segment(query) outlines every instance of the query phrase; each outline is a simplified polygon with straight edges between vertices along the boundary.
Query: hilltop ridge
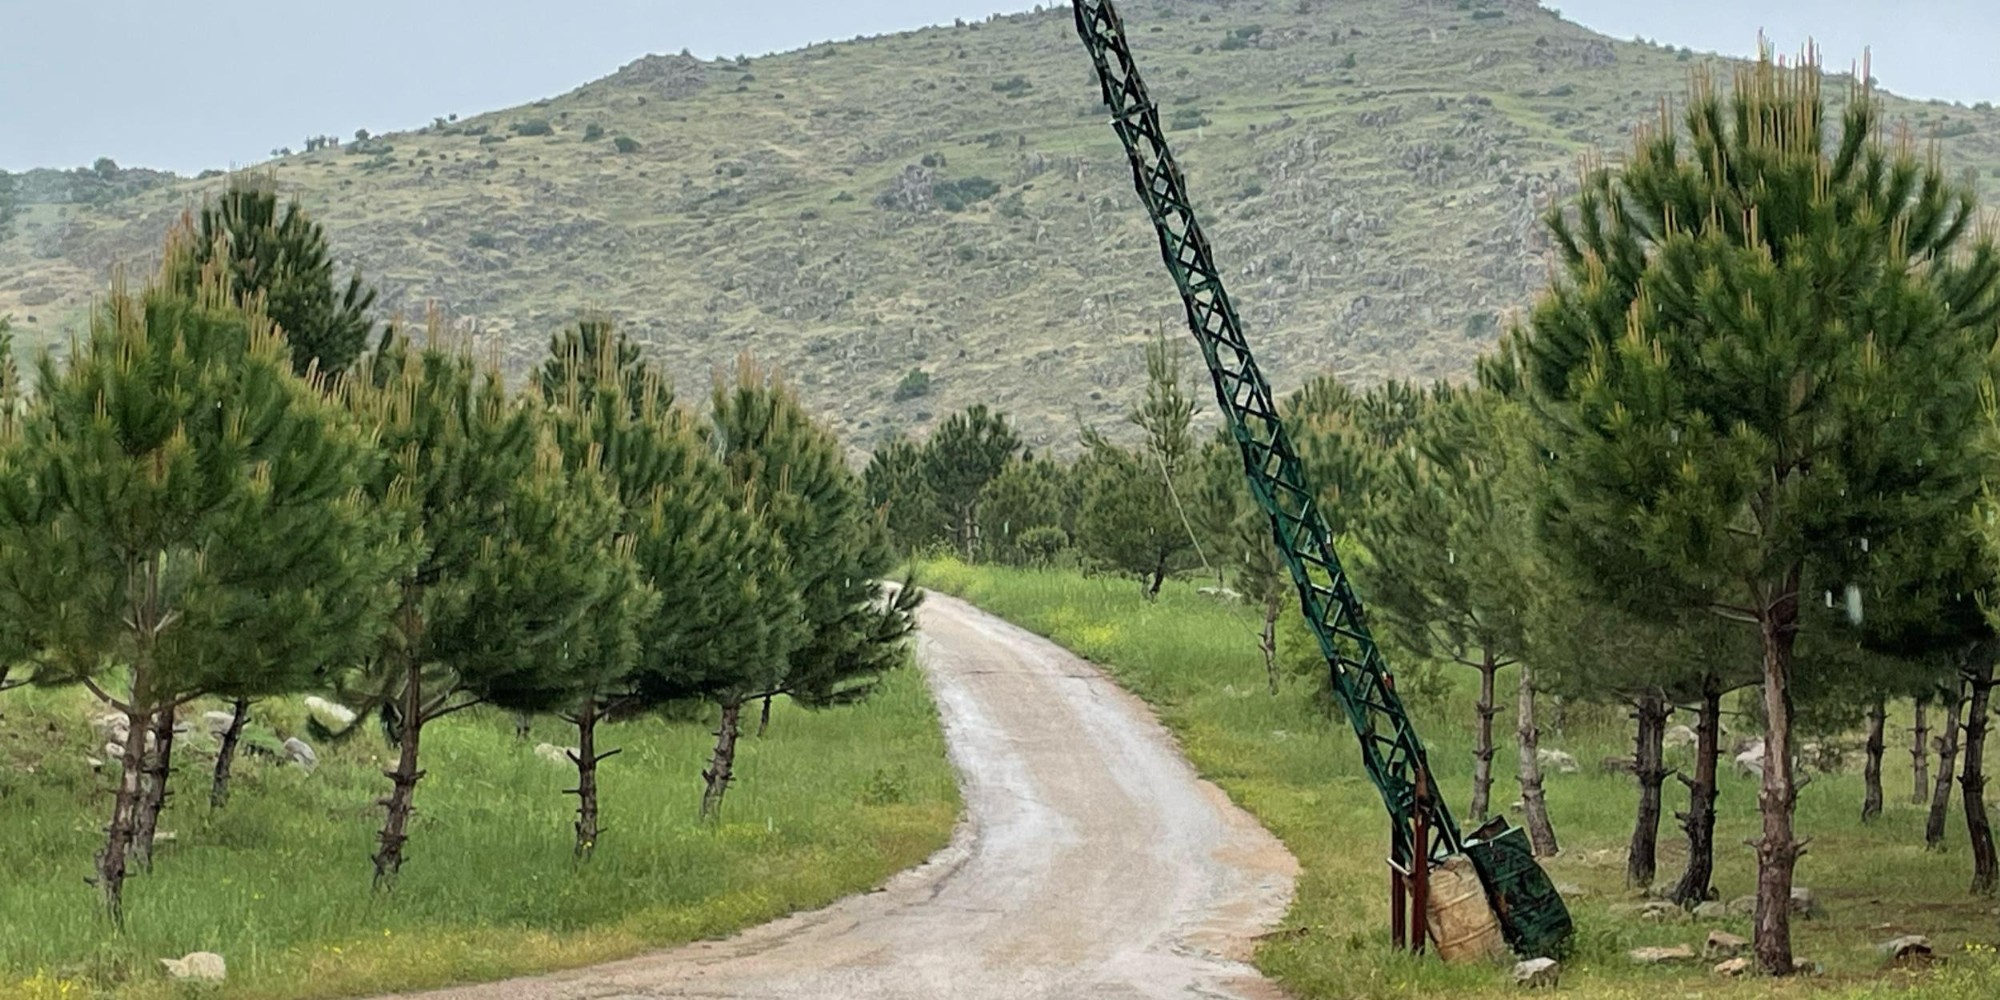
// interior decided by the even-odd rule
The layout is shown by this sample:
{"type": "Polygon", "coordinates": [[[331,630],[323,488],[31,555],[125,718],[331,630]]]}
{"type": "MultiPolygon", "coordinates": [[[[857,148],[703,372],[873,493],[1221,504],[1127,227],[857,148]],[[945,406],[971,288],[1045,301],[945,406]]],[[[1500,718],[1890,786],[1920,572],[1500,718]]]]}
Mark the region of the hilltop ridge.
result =
{"type": "MultiPolygon", "coordinates": [[[[1139,344],[1157,326],[1182,319],[1064,4],[1037,12],[836,43],[742,61],[649,54],[571,92],[527,105],[283,157],[267,166],[325,222],[339,252],[381,287],[387,307],[415,314],[432,304],[479,327],[518,373],[543,351],[550,333],[585,309],[607,312],[665,362],[685,395],[705,392],[711,370],[747,350],[786,371],[858,448],[904,430],[921,436],[949,410],[983,400],[1014,414],[1037,446],[1071,447],[1079,419],[1111,425],[1143,386],[1139,344]],[[896,391],[913,368],[930,376],[926,394],[896,391]]],[[[1120,6],[1261,359],[1282,390],[1329,369],[1357,381],[1461,376],[1547,276],[1539,214],[1569,187],[1579,152],[1616,152],[1708,56],[1596,35],[1524,0],[1136,0],[1120,6]]],[[[0,245],[0,313],[12,313],[22,339],[56,342],[104,285],[113,263],[147,261],[167,225],[219,179],[149,183],[89,204],[32,204],[0,245]]],[[[1989,183],[2000,166],[2000,115],[1890,98],[1890,116],[1937,140],[1948,163],[1989,183]]]]}

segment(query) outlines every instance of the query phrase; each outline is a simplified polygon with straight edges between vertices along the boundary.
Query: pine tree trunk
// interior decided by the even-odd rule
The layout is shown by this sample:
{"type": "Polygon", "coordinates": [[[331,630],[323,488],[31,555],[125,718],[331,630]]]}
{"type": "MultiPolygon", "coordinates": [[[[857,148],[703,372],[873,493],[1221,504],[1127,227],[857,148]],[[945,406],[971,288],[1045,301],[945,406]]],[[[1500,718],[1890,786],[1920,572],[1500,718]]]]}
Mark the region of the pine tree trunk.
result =
{"type": "Polygon", "coordinates": [[[133,833],[132,854],[149,874],[152,869],[152,853],[160,816],[168,796],[171,771],[171,756],[175,733],[176,707],[170,703],[160,708],[150,721],[154,750],[147,757],[147,770],[144,790],[133,833]]]}
{"type": "Polygon", "coordinates": [[[392,781],[392,791],[384,802],[386,809],[384,824],[378,836],[379,846],[374,858],[374,884],[377,889],[391,888],[404,860],[404,849],[412,808],[414,787],[425,774],[418,767],[421,731],[425,721],[421,666],[412,660],[406,664],[399,740],[399,755],[396,767],[382,773],[392,781]]]}
{"type": "Polygon", "coordinates": [[[599,719],[599,707],[595,696],[587,696],[574,720],[578,733],[577,749],[572,757],[578,772],[578,784],[573,791],[578,797],[577,819],[575,825],[576,840],[574,849],[576,857],[586,860],[591,857],[599,836],[598,803],[596,773],[599,759],[595,751],[595,729],[599,719]]]}
{"type": "Polygon", "coordinates": [[[1952,791],[1952,784],[1956,771],[1961,717],[1965,706],[1966,696],[1964,685],[1960,683],[1956,687],[1947,706],[1947,714],[1943,722],[1943,732],[1937,739],[1939,762],[1925,827],[1926,850],[1942,850],[1952,791]]]}
{"type": "Polygon", "coordinates": [[[1868,823],[1879,817],[1883,806],[1882,769],[1885,746],[1886,711],[1885,699],[1878,694],[1867,715],[1868,729],[1864,775],[1864,799],[1861,811],[1861,822],[1868,823]]]}
{"type": "Polygon", "coordinates": [[[1915,701],[1911,751],[1913,766],[1913,789],[1910,801],[1914,804],[1924,804],[1929,790],[1928,757],[1927,697],[1920,697],[1915,701]]]}
{"type": "Polygon", "coordinates": [[[1788,975],[1794,970],[1789,930],[1794,869],[1800,849],[1794,837],[1793,816],[1796,794],[1793,773],[1793,707],[1790,687],[1792,654],[1797,625],[1797,570],[1788,573],[1784,592],[1761,617],[1763,704],[1766,717],[1765,747],[1759,802],[1763,835],[1756,845],[1758,864],[1753,946],[1759,967],[1768,975],[1788,975]]]}
{"type": "Polygon", "coordinates": [[[1665,723],[1670,714],[1670,708],[1662,696],[1650,693],[1635,700],[1633,716],[1636,722],[1634,772],[1639,791],[1636,816],[1628,854],[1626,885],[1635,888],[1650,888],[1657,874],[1657,845],[1665,776],[1663,744],[1665,723]]]}
{"type": "Polygon", "coordinates": [[[1166,560],[1163,553],[1156,561],[1155,565],[1150,573],[1145,596],[1148,601],[1155,600],[1162,588],[1166,569],[1166,560]]]}
{"type": "Polygon", "coordinates": [[[1517,734],[1519,749],[1519,781],[1521,786],[1527,828],[1535,855],[1543,857],[1554,856],[1560,850],[1547,812],[1541,770],[1537,754],[1539,734],[1535,722],[1535,695],[1531,669],[1525,662],[1520,665],[1519,698],[1519,712],[1517,734]]]}
{"type": "Polygon", "coordinates": [[[761,739],[768,730],[771,717],[772,703],[775,695],[767,693],[762,698],[756,736],[761,739]]]}
{"type": "Polygon", "coordinates": [[[228,801],[233,763],[247,717],[250,701],[240,698],[233,701],[231,722],[222,734],[213,773],[211,788],[211,808],[222,809],[228,801]]]}
{"type": "Polygon", "coordinates": [[[721,704],[719,725],[715,734],[716,740],[710,766],[703,773],[705,788],[700,809],[701,817],[718,816],[727,789],[733,778],[733,765],[739,732],[740,700],[732,698],[721,704]]]}
{"type": "Polygon", "coordinates": [[[1707,900],[1713,895],[1715,805],[1718,791],[1717,778],[1720,748],[1721,692],[1711,685],[1706,688],[1696,729],[1697,737],[1694,779],[1679,777],[1689,791],[1689,810],[1679,815],[1689,844],[1687,865],[1671,894],[1671,899],[1684,906],[1707,900]]]}
{"type": "Polygon", "coordinates": [[[1477,668],[1480,674],[1479,696],[1475,707],[1477,722],[1476,734],[1474,782],[1469,813],[1474,826],[1483,823],[1489,815],[1493,760],[1496,754],[1493,733],[1493,725],[1497,710],[1495,699],[1496,678],[1498,667],[1495,657],[1487,651],[1477,668]]]}
{"type": "Polygon", "coordinates": [[[1994,838],[1984,798],[1983,750],[1989,722],[1990,695],[1995,683],[1993,654],[1983,649],[1968,662],[1967,685],[1970,691],[1964,727],[1964,763],[1960,783],[1967,830],[1974,866],[1970,891],[1977,895],[1993,895],[2000,887],[2000,862],[1996,858],[1994,838]]]}
{"type": "Polygon", "coordinates": [[[139,703],[137,695],[147,687],[144,668],[135,664],[132,688],[135,697],[126,710],[127,732],[120,763],[121,769],[114,797],[114,807],[106,831],[106,841],[96,860],[96,882],[113,925],[123,927],[122,889],[127,870],[127,860],[143,796],[142,778],[145,767],[144,739],[153,712],[139,703]]]}
{"type": "Polygon", "coordinates": [[[1563,739],[1565,735],[1568,703],[1564,697],[1558,695],[1550,697],[1549,724],[1549,730],[1558,740],[1563,739]]]}
{"type": "Polygon", "coordinates": [[[1282,604],[1276,595],[1266,598],[1260,637],[1260,650],[1262,654],[1270,693],[1276,696],[1279,692],[1279,670],[1277,661],[1275,639],[1275,629],[1282,604]]]}

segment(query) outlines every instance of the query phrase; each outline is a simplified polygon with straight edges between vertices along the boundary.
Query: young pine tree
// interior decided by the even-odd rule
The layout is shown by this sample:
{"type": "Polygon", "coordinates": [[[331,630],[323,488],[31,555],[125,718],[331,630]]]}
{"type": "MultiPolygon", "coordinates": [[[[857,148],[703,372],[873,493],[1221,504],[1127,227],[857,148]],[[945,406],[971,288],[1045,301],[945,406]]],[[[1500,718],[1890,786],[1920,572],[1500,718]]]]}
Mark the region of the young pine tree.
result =
{"type": "Polygon", "coordinates": [[[877,512],[898,551],[907,554],[918,552],[940,539],[945,521],[925,472],[926,450],[900,436],[879,446],[872,454],[863,476],[864,493],[870,506],[877,512]]]}
{"type": "Polygon", "coordinates": [[[379,633],[397,552],[358,488],[370,456],[353,423],[291,374],[284,344],[268,318],[237,306],[224,273],[210,266],[190,291],[180,280],[193,251],[184,231],[170,238],[161,281],[136,294],[117,284],[64,365],[45,354],[39,363],[38,390],[0,464],[0,600],[20,648],[44,651],[37,674],[54,682],[81,682],[127,720],[112,809],[94,880],[114,921],[121,919],[127,861],[150,850],[145,836],[164,804],[175,709],[208,691],[253,695],[295,691],[368,647],[379,633]],[[144,752],[149,729],[158,741],[150,769],[144,752]]]}
{"type": "Polygon", "coordinates": [[[294,199],[280,209],[274,178],[240,174],[231,177],[222,195],[204,205],[192,223],[195,232],[191,250],[172,274],[183,293],[192,291],[207,268],[218,263],[228,272],[230,292],[238,302],[261,297],[264,311],[279,328],[290,349],[291,364],[298,374],[316,370],[330,379],[351,367],[374,339],[374,323],[367,315],[378,294],[355,273],[343,284],[337,279],[325,232],[294,199]]]}
{"type": "Polygon", "coordinates": [[[1573,206],[1549,219],[1564,269],[1514,344],[1541,410],[1550,470],[1543,534],[1571,570],[1597,587],[1673,610],[1703,608],[1752,628],[1758,639],[1766,732],[1754,945],[1759,965],[1770,974],[1791,972],[1790,889],[1800,846],[1794,835],[1793,686],[1799,672],[1822,668],[1794,657],[1803,595],[1838,585],[1826,573],[1843,547],[1883,538],[1933,507],[1966,506],[1955,469],[1973,432],[1976,386],[1993,319],[1994,254],[1983,240],[1968,247],[1974,197],[1909,151],[1881,146],[1879,104],[1865,87],[1851,94],[1838,137],[1827,125],[1816,64],[1780,68],[1767,54],[1740,70],[1727,98],[1699,77],[1681,134],[1669,120],[1643,133],[1624,168],[1592,170],[1573,206]]]}
{"type": "Polygon", "coordinates": [[[923,478],[942,518],[944,530],[961,557],[969,561],[977,557],[981,534],[980,503],[985,487],[1014,460],[1022,445],[1003,414],[990,411],[984,404],[976,404],[947,418],[922,450],[923,478]]]}
{"type": "Polygon", "coordinates": [[[737,498],[689,412],[673,405],[663,378],[633,351],[574,353],[559,339],[542,384],[551,424],[569,464],[599,466],[615,488],[621,510],[617,539],[631,550],[641,585],[633,590],[658,597],[653,611],[637,615],[631,645],[578,660],[576,691],[565,716],[577,728],[576,854],[588,858],[602,837],[596,768],[617,749],[598,751],[597,726],[604,719],[636,716],[689,700],[712,697],[755,679],[764,664],[785,661],[801,639],[799,604],[782,556],[756,512],[737,498]],[[566,368],[558,381],[547,374],[566,368]]]}
{"type": "Polygon", "coordinates": [[[365,361],[344,387],[345,401],[376,440],[379,460],[367,487],[369,499],[421,549],[394,581],[396,599],[385,638],[348,686],[365,691],[399,748],[374,865],[376,886],[389,886],[403,863],[414,789],[421,777],[420,752],[424,727],[445,715],[482,703],[527,710],[550,708],[574,690],[576,671],[597,651],[625,646],[635,606],[627,597],[636,586],[629,548],[614,544],[620,511],[612,488],[597,469],[565,468],[560,451],[535,410],[508,399],[495,372],[484,370],[433,321],[427,345],[396,339],[365,361]]]}
{"type": "Polygon", "coordinates": [[[1023,565],[1043,562],[1070,544],[1075,518],[1076,496],[1075,481],[1069,470],[1052,459],[1028,457],[1012,462],[983,489],[981,501],[982,555],[1008,565],[1023,565]]]}
{"type": "Polygon", "coordinates": [[[781,694],[811,708],[848,703],[867,696],[883,673],[902,663],[921,592],[910,584],[886,593],[880,579],[896,561],[884,530],[867,505],[858,479],[845,464],[843,449],[830,431],[810,418],[791,389],[744,360],[731,380],[717,379],[711,405],[716,445],[732,487],[759,512],[777,545],[788,556],[790,581],[800,599],[801,641],[784,656],[753,663],[713,696],[720,709],[716,746],[705,779],[703,815],[715,814],[732,779],[743,705],[761,699],[766,724],[771,700],[781,694]]]}
{"type": "Polygon", "coordinates": [[[1191,424],[1197,408],[1186,390],[1180,346],[1161,331],[1146,349],[1148,384],[1144,400],[1127,415],[1127,421],[1140,429],[1144,437],[1137,449],[1126,449],[1091,429],[1083,433],[1087,453],[1078,466],[1083,498],[1076,528],[1083,554],[1112,569],[1138,577],[1149,600],[1156,597],[1166,577],[1180,568],[1185,556],[1193,551],[1192,519],[1186,505],[1198,499],[1200,467],[1191,424]]]}

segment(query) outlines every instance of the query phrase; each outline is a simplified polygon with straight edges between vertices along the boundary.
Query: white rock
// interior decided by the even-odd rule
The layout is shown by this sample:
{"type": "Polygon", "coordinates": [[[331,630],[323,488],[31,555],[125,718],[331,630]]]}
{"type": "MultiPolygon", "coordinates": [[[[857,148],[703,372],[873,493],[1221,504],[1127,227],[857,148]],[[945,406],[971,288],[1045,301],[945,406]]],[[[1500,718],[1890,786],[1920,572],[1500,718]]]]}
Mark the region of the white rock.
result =
{"type": "Polygon", "coordinates": [[[1746,895],[1731,900],[1727,905],[1726,910],[1731,916],[1749,916],[1754,915],[1756,908],[1756,897],[1752,895],[1746,895]]]}
{"type": "Polygon", "coordinates": [[[1750,943],[1742,937],[1725,932],[1711,930],[1704,943],[1703,956],[1711,959],[1736,957],[1747,952],[1750,943]]]}
{"type": "Polygon", "coordinates": [[[283,754],[287,760],[299,764],[308,771],[314,770],[318,763],[317,755],[311,746],[298,738],[293,737],[285,740],[282,749],[283,754]]]}
{"type": "Polygon", "coordinates": [[[1934,950],[1930,939],[1922,935],[1906,935],[1883,943],[1877,946],[1877,952],[1892,960],[1902,960],[1908,958],[1918,958],[1931,956],[1934,950]]]}
{"type": "Polygon", "coordinates": [[[1640,964],[1660,964],[1691,960],[1696,956],[1693,949],[1684,945],[1668,947],[1647,947],[1635,948],[1628,952],[1628,957],[1634,962],[1640,964]]]}
{"type": "Polygon", "coordinates": [[[345,706],[317,696],[307,696],[303,701],[304,707],[310,715],[328,729],[340,730],[352,725],[357,717],[354,711],[345,706]]]}
{"type": "Polygon", "coordinates": [[[1714,966],[1712,970],[1714,974],[1729,977],[1741,976],[1748,972],[1753,964],[1749,957],[1735,957],[1722,962],[1714,966]]]}
{"type": "Polygon", "coordinates": [[[1764,750],[1761,742],[1751,748],[1736,755],[1734,759],[1734,771],[1740,775],[1752,777],[1762,776],[1764,763],[1764,750]]]}
{"type": "Polygon", "coordinates": [[[567,765],[573,763],[570,755],[573,751],[569,748],[560,747],[547,743],[538,743],[534,749],[534,753],[540,758],[552,763],[567,765]]]}
{"type": "Polygon", "coordinates": [[[220,737],[227,732],[234,722],[233,712],[213,711],[203,713],[203,720],[209,733],[213,736],[220,737]]]}
{"type": "Polygon", "coordinates": [[[1574,756],[1562,750],[1541,748],[1537,750],[1537,760],[1544,767],[1552,767],[1560,773],[1577,773],[1580,769],[1578,762],[1574,756]]]}
{"type": "Polygon", "coordinates": [[[1817,902],[1816,897],[1812,890],[1807,887],[1795,887],[1791,890],[1790,899],[1790,909],[1793,914],[1809,919],[1817,918],[1822,912],[1817,902]]]}
{"type": "Polygon", "coordinates": [[[226,963],[221,955],[211,952],[193,952],[177,959],[160,959],[168,975],[177,980],[209,982],[222,982],[226,977],[226,963]]]}
{"type": "Polygon", "coordinates": [[[1695,746],[1698,741],[1697,735],[1692,728],[1685,725],[1674,725],[1666,730],[1663,736],[1662,742],[1664,749],[1678,749],[1695,746]]]}
{"type": "Polygon", "coordinates": [[[1528,989],[1554,988],[1558,985],[1561,967],[1557,961],[1549,958],[1536,958],[1517,963],[1512,973],[1516,984],[1528,989]]]}
{"type": "Polygon", "coordinates": [[[116,712],[107,712],[92,718],[90,724],[99,739],[109,742],[122,744],[129,733],[129,720],[124,713],[116,712]]]}
{"type": "Polygon", "coordinates": [[[1719,901],[1707,901],[1699,904],[1693,909],[1692,914],[1697,920],[1716,920],[1726,918],[1729,914],[1727,905],[1719,901]]]}

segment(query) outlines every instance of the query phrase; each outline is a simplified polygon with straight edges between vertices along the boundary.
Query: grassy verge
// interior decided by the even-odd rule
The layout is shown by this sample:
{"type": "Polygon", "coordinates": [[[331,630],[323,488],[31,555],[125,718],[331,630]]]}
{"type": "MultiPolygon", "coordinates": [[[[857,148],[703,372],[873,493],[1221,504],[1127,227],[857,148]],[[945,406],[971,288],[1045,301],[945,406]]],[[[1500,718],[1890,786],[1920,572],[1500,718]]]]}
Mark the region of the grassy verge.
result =
{"type": "MultiPolygon", "coordinates": [[[[109,775],[89,766],[91,704],[71,692],[13,692],[0,697],[0,999],[178,996],[161,976],[157,958],[212,949],[229,962],[228,982],[204,996],[306,1000],[489,979],[579,965],[731,931],[862,890],[925,858],[947,840],[959,804],[932,705],[917,671],[904,670],[861,706],[816,714],[778,704],[768,736],[744,739],[723,823],[703,825],[695,817],[709,726],[648,720],[610,726],[598,745],[625,748],[600,771],[606,831],[594,860],[580,865],[571,858],[574,769],[536,757],[535,743],[570,744],[574,730],[542,719],[527,742],[517,742],[507,717],[469,713],[427,728],[417,818],[401,883],[392,895],[371,893],[369,860],[390,753],[372,733],[321,751],[321,766],[313,774],[265,757],[241,761],[236,794],[224,812],[207,807],[207,758],[178,752],[177,792],[160,825],[176,836],[160,847],[156,871],[127,883],[128,930],[110,934],[85,883],[108,807],[109,775]]],[[[298,732],[299,708],[260,705],[260,721],[276,733],[298,732]]]]}
{"type": "MultiPolygon", "coordinates": [[[[1103,665],[1123,684],[1155,706],[1194,764],[1289,845],[1303,867],[1293,910],[1257,952],[1257,964],[1300,998],[1511,995],[1504,969],[1410,960],[1387,949],[1386,822],[1379,798],[1362,773],[1351,732],[1313,707],[1305,681],[1291,678],[1279,696],[1269,694],[1256,650],[1254,613],[1172,585],[1152,604],[1130,582],[1063,573],[972,567],[944,560],[923,566],[923,580],[1050,638],[1103,665]]],[[[1585,891],[1571,905],[1580,929],[1577,951],[1566,963],[1563,986],[1571,995],[1593,997],[1830,995],[1867,996],[1905,992],[1928,997],[1970,998],[2000,996],[2000,968],[1991,949],[2000,931],[1993,902],[1966,896],[1969,867],[1961,838],[1942,856],[1922,851],[1922,810],[1906,803],[1910,776],[1890,757],[1887,812],[1866,828],[1857,821],[1862,785],[1858,774],[1820,775],[1801,796],[1800,832],[1814,837],[1798,876],[1823,901],[1824,916],[1794,924],[1797,953],[1824,967],[1824,974],[1785,981],[1721,979],[1699,960],[1681,967],[1634,967],[1624,952],[1641,945],[1700,944],[1710,928],[1750,936],[1748,921],[1646,923],[1613,909],[1630,898],[1621,883],[1635,795],[1629,778],[1599,773],[1593,762],[1630,751],[1622,715],[1573,712],[1561,738],[1544,738],[1586,763],[1581,773],[1550,775],[1547,795],[1564,851],[1548,865],[1555,879],[1585,891]],[[1886,969],[1872,945],[1907,932],[1927,934],[1950,961],[1933,976],[1886,969]]],[[[1473,693],[1469,671],[1438,704],[1418,706],[1419,721],[1446,792],[1461,805],[1469,795],[1473,693]]],[[[1754,857],[1742,843],[1756,832],[1755,782],[1728,777],[1721,788],[1717,886],[1725,899],[1753,891],[1754,857]]],[[[1675,875],[1685,852],[1670,813],[1661,837],[1663,881],[1675,875]]],[[[1495,803],[1514,801],[1510,752],[1496,761],[1495,803]]],[[[1497,732],[1512,733],[1511,714],[1503,712],[1497,732]]]]}

